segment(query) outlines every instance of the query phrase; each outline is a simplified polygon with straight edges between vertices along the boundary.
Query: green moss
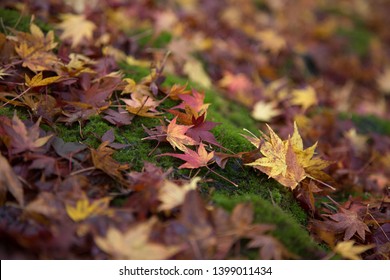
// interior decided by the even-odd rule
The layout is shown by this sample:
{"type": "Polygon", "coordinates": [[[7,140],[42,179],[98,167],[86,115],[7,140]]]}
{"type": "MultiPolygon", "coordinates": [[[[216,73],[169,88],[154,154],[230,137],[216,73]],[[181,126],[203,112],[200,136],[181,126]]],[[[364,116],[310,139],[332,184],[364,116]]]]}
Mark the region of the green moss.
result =
{"type": "Polygon", "coordinates": [[[364,134],[371,133],[376,133],[384,135],[390,135],[390,121],[382,119],[376,116],[370,115],[360,115],[344,113],[340,115],[340,118],[346,120],[352,120],[352,121],[357,127],[359,132],[364,134]]]}
{"type": "Polygon", "coordinates": [[[369,31],[369,30],[362,26],[358,26],[356,27],[351,29],[339,28],[336,32],[337,35],[347,38],[349,42],[350,50],[360,56],[365,56],[368,52],[370,47],[370,43],[373,36],[372,32],[369,31]]]}
{"type": "Polygon", "coordinates": [[[251,194],[237,195],[227,196],[216,191],[213,196],[213,201],[218,205],[230,211],[238,204],[244,202],[250,202],[254,205],[255,221],[259,223],[266,223],[273,224],[277,227],[272,233],[276,238],[284,244],[289,251],[304,259],[318,259],[323,257],[323,249],[317,245],[314,241],[312,241],[306,230],[293,221],[290,216],[283,211],[279,207],[272,204],[268,201],[258,196],[251,194]]]}
{"type": "MultiPolygon", "coordinates": [[[[22,15],[17,11],[9,9],[0,9],[0,17],[1,21],[4,26],[14,28],[20,31],[26,32],[30,31],[29,30],[31,19],[31,15],[22,15]]],[[[39,20],[34,21],[45,33],[53,29],[48,25],[39,20]]],[[[8,33],[8,31],[2,30],[0,32],[4,32],[8,33]]]]}

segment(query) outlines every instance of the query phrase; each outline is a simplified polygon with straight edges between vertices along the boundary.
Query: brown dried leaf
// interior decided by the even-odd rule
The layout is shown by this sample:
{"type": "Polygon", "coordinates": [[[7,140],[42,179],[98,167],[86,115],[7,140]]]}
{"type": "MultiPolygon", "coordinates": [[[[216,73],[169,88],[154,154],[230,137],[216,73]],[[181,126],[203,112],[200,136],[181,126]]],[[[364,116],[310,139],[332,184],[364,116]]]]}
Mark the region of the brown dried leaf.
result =
{"type": "Polygon", "coordinates": [[[0,204],[1,206],[4,202],[5,198],[5,194],[7,190],[12,194],[21,206],[25,205],[24,204],[24,194],[23,187],[19,180],[18,181],[17,176],[14,172],[7,159],[0,153],[0,204]]]}

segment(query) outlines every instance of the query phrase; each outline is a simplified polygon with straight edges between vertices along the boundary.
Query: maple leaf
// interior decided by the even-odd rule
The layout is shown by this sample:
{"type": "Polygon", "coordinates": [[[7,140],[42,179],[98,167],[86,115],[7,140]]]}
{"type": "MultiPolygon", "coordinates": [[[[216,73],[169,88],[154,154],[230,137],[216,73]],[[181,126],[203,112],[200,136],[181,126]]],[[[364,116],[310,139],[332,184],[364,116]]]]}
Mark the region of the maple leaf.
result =
{"type": "Polygon", "coordinates": [[[7,190],[14,196],[19,205],[24,206],[24,194],[23,187],[21,183],[17,178],[17,176],[14,172],[7,159],[0,153],[0,205],[2,206],[4,202],[7,190]]]}
{"type": "Polygon", "coordinates": [[[318,103],[318,102],[315,89],[311,86],[307,86],[306,88],[293,90],[292,92],[293,98],[292,96],[291,104],[301,106],[305,112],[309,107],[310,107],[318,103]]]}
{"type": "Polygon", "coordinates": [[[147,95],[144,95],[139,92],[135,92],[131,95],[131,99],[126,99],[122,98],[121,100],[126,103],[126,110],[135,115],[152,118],[156,117],[161,114],[161,113],[156,110],[156,107],[160,105],[160,102],[155,100],[151,97],[147,95]]]}
{"type": "Polygon", "coordinates": [[[192,91],[188,90],[186,90],[187,86],[187,84],[184,85],[174,84],[170,89],[168,93],[168,96],[173,100],[180,100],[179,95],[188,95],[192,93],[192,91]]]}
{"type": "Polygon", "coordinates": [[[271,51],[271,53],[276,54],[277,54],[281,51],[286,48],[286,42],[284,38],[277,34],[272,30],[266,30],[262,31],[257,34],[257,38],[262,42],[262,49],[271,51]]]}
{"type": "Polygon", "coordinates": [[[53,83],[57,82],[61,77],[59,76],[54,76],[46,78],[43,79],[43,75],[42,72],[40,72],[30,79],[30,77],[25,74],[25,83],[28,87],[32,88],[37,87],[46,86],[53,83]]]}
{"type": "Polygon", "coordinates": [[[125,110],[119,107],[117,111],[110,109],[105,110],[103,119],[107,120],[109,122],[114,125],[118,127],[131,124],[133,117],[133,115],[131,115],[125,110]]]}
{"type": "Polygon", "coordinates": [[[241,73],[237,74],[234,74],[230,72],[226,71],[223,75],[223,78],[218,82],[219,86],[224,87],[222,88],[227,88],[228,91],[233,93],[249,91],[251,89],[252,85],[251,81],[249,80],[247,76],[241,73]]]}
{"type": "Polygon", "coordinates": [[[310,180],[310,182],[303,181],[300,188],[296,188],[294,194],[296,199],[304,206],[302,207],[308,210],[313,214],[315,211],[315,202],[314,193],[318,193],[318,192],[322,191],[314,182],[313,180],[310,180]]]}
{"type": "Polygon", "coordinates": [[[198,143],[202,142],[206,142],[214,145],[218,147],[223,147],[218,142],[215,137],[213,133],[209,131],[215,127],[215,126],[219,125],[219,123],[209,122],[210,121],[205,121],[205,116],[204,114],[197,119],[196,120],[193,116],[192,120],[193,126],[189,128],[186,134],[198,143]]]}
{"type": "Polygon", "coordinates": [[[162,202],[158,208],[159,211],[167,211],[172,209],[183,204],[185,197],[188,192],[197,188],[197,182],[201,181],[200,177],[193,177],[191,181],[180,186],[173,182],[168,180],[167,179],[159,190],[158,198],[162,202]]]}
{"type": "Polygon", "coordinates": [[[109,197],[105,197],[100,199],[94,200],[91,204],[88,198],[83,198],[77,201],[75,207],[67,203],[65,206],[66,211],[69,216],[73,221],[78,222],[82,221],[92,216],[105,214],[109,213],[108,209],[111,198],[109,197]]]}
{"type": "Polygon", "coordinates": [[[58,26],[58,28],[64,30],[60,37],[63,40],[71,40],[71,47],[73,48],[82,44],[84,38],[85,40],[91,41],[93,37],[93,32],[96,27],[94,23],[86,19],[84,15],[66,14],[62,14],[60,17],[62,21],[58,26]]]}
{"type": "Polygon", "coordinates": [[[212,85],[211,81],[208,75],[203,68],[203,67],[200,61],[196,60],[197,59],[189,58],[184,65],[183,70],[184,73],[188,75],[189,79],[197,83],[203,87],[208,88],[212,85]]]}
{"type": "Polygon", "coordinates": [[[7,69],[2,67],[0,67],[0,80],[3,80],[5,76],[9,76],[12,74],[7,73],[7,69]]]}
{"type": "Polygon", "coordinates": [[[197,152],[194,151],[190,149],[185,149],[184,154],[166,153],[159,155],[162,156],[170,156],[178,158],[183,160],[187,162],[183,164],[179,167],[179,169],[186,168],[190,169],[199,168],[205,166],[207,166],[209,162],[213,159],[214,155],[214,151],[208,153],[204,147],[203,143],[200,143],[197,152]]]}
{"type": "Polygon", "coordinates": [[[307,149],[303,149],[303,141],[300,135],[296,122],[294,122],[294,132],[292,136],[290,141],[298,160],[299,164],[304,168],[307,175],[314,177],[312,178],[330,180],[330,176],[323,172],[322,170],[330,165],[330,162],[321,159],[317,157],[313,157],[317,144],[317,142],[307,149]]]}
{"type": "Polygon", "coordinates": [[[15,45],[15,51],[23,61],[23,67],[27,67],[34,72],[39,71],[49,70],[53,70],[55,65],[59,62],[58,58],[50,51],[58,45],[54,41],[54,31],[49,31],[46,36],[43,33],[40,28],[36,25],[32,23],[30,26],[30,33],[16,32],[18,44],[15,45]]]}
{"type": "Polygon", "coordinates": [[[345,258],[353,260],[361,260],[360,254],[366,251],[375,247],[375,245],[358,245],[354,246],[355,241],[351,240],[347,241],[345,241],[337,243],[337,244],[334,249],[333,249],[335,253],[338,253],[345,258]]]}
{"type": "Polygon", "coordinates": [[[15,113],[12,119],[11,126],[5,125],[4,128],[6,132],[11,139],[9,144],[12,148],[12,152],[16,153],[20,153],[26,151],[39,151],[49,140],[53,135],[43,136],[45,137],[40,137],[40,131],[39,126],[41,121],[41,117],[34,125],[27,129],[25,125],[19,118],[15,113]]]}
{"type": "Polygon", "coordinates": [[[182,101],[182,103],[172,108],[173,109],[181,109],[185,110],[187,108],[185,107],[190,107],[193,112],[200,114],[206,112],[210,104],[206,103],[207,104],[204,104],[205,94],[204,92],[199,92],[193,89],[191,94],[179,94],[178,96],[182,101]]]}
{"type": "Polygon", "coordinates": [[[368,140],[368,136],[367,136],[357,133],[355,128],[351,128],[343,135],[351,142],[353,150],[357,152],[355,153],[362,154],[366,149],[366,145],[368,140]]]}
{"type": "Polygon", "coordinates": [[[264,156],[253,161],[255,162],[245,164],[260,170],[276,180],[284,186],[289,187],[293,190],[297,186],[299,182],[306,178],[306,174],[303,167],[300,163],[299,159],[294,151],[292,142],[290,138],[283,142],[276,133],[267,125],[270,134],[269,141],[266,141],[260,145],[260,153],[264,156]]]}
{"type": "Polygon", "coordinates": [[[95,71],[88,67],[95,64],[96,64],[96,62],[86,56],[85,56],[81,54],[70,53],[69,56],[70,60],[67,64],[63,65],[57,65],[59,66],[56,70],[57,74],[62,75],[68,75],[71,77],[76,77],[80,75],[82,73],[95,73],[95,71]]]}
{"type": "Polygon", "coordinates": [[[267,103],[263,101],[258,101],[254,106],[251,114],[254,119],[257,120],[267,122],[271,120],[272,118],[277,116],[281,114],[281,111],[275,108],[276,107],[276,103],[272,102],[267,103]]]}
{"type": "Polygon", "coordinates": [[[185,134],[190,127],[191,129],[191,126],[179,125],[176,124],[177,118],[176,116],[170,123],[167,127],[167,134],[166,139],[174,148],[175,150],[176,146],[179,150],[184,151],[188,150],[187,149],[186,145],[195,145],[196,141],[185,134]]]}
{"type": "Polygon", "coordinates": [[[264,172],[270,177],[274,177],[280,174],[283,176],[287,173],[287,166],[285,158],[286,150],[285,146],[283,142],[279,137],[272,129],[272,128],[267,125],[270,135],[270,140],[266,142],[261,146],[260,151],[264,157],[258,159],[254,162],[246,165],[254,166],[264,172]]]}
{"type": "Polygon", "coordinates": [[[340,212],[329,216],[333,221],[327,221],[328,226],[337,232],[344,232],[344,240],[349,240],[357,233],[360,238],[364,241],[365,239],[365,231],[370,232],[370,229],[368,227],[359,216],[356,212],[339,207],[340,212]]]}
{"type": "Polygon", "coordinates": [[[156,222],[156,218],[153,217],[145,222],[136,224],[123,233],[114,227],[110,227],[107,232],[107,234],[104,238],[99,236],[95,237],[95,242],[98,247],[105,252],[111,255],[116,259],[151,260],[162,259],[166,259],[177,253],[181,249],[177,246],[165,246],[161,244],[149,241],[149,236],[153,226],[156,222]]]}
{"type": "Polygon", "coordinates": [[[114,152],[114,150],[106,146],[110,143],[106,141],[99,146],[97,150],[91,148],[92,161],[95,167],[95,168],[99,169],[103,171],[110,176],[118,180],[122,183],[126,183],[121,172],[129,168],[129,164],[121,164],[116,161],[111,157],[114,152]]]}

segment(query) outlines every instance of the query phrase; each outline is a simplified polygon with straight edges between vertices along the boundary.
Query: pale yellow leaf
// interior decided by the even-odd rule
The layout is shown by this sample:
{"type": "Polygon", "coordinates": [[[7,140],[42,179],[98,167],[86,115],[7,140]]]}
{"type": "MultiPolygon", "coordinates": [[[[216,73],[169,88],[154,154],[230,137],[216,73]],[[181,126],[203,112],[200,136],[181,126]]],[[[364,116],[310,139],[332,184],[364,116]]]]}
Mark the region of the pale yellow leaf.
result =
{"type": "Polygon", "coordinates": [[[183,70],[184,73],[188,75],[189,79],[195,82],[200,84],[202,86],[208,88],[212,85],[211,81],[209,77],[203,68],[202,63],[195,59],[189,59],[185,64],[183,70]]]}
{"type": "Polygon", "coordinates": [[[173,182],[168,180],[165,181],[163,185],[159,190],[158,196],[161,203],[157,210],[161,211],[165,211],[170,210],[176,207],[181,205],[184,201],[185,197],[188,192],[197,188],[197,182],[201,181],[200,177],[194,177],[189,182],[185,184],[180,186],[173,182]]]}
{"type": "Polygon", "coordinates": [[[294,105],[300,106],[305,110],[306,110],[310,107],[317,104],[318,102],[316,92],[314,88],[310,86],[308,86],[302,89],[296,89],[292,91],[292,97],[291,104],[294,105]]]}
{"type": "Polygon", "coordinates": [[[57,27],[64,31],[59,37],[63,40],[70,40],[72,48],[78,46],[82,44],[83,40],[91,41],[93,37],[93,32],[96,28],[96,26],[93,22],[86,19],[84,15],[68,14],[62,14],[60,17],[62,21],[57,27]]]}
{"type": "Polygon", "coordinates": [[[284,38],[276,33],[272,30],[265,30],[258,33],[257,38],[261,41],[262,45],[261,44],[262,49],[267,50],[268,50],[272,53],[277,54],[281,51],[286,48],[286,42],[284,38]]]}
{"type": "Polygon", "coordinates": [[[127,231],[123,233],[114,227],[110,227],[107,232],[107,234],[104,238],[99,236],[95,237],[95,242],[100,249],[109,254],[116,259],[150,260],[167,259],[179,251],[179,247],[175,246],[165,246],[165,245],[149,241],[151,230],[156,221],[156,218],[152,218],[147,221],[130,227],[127,231]]]}
{"type": "Polygon", "coordinates": [[[267,122],[269,121],[273,118],[281,114],[281,111],[275,107],[278,105],[274,102],[270,102],[258,101],[254,106],[251,116],[256,120],[267,122]]]}
{"type": "Polygon", "coordinates": [[[375,247],[376,246],[372,244],[370,245],[358,245],[354,246],[355,241],[351,240],[340,242],[339,242],[334,249],[334,251],[342,256],[347,259],[356,260],[361,260],[360,254],[366,251],[375,247]]]}

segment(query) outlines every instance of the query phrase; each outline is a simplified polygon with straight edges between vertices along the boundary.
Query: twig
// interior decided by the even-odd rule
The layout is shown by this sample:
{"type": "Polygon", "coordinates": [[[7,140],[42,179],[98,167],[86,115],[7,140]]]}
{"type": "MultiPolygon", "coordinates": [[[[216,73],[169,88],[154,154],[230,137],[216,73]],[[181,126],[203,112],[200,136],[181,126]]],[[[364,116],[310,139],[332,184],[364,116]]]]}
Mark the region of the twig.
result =
{"type": "Polygon", "coordinates": [[[230,183],[236,187],[238,187],[238,185],[227,178],[219,174],[211,169],[207,166],[205,167],[214,174],[225,180],[230,183]]]}

